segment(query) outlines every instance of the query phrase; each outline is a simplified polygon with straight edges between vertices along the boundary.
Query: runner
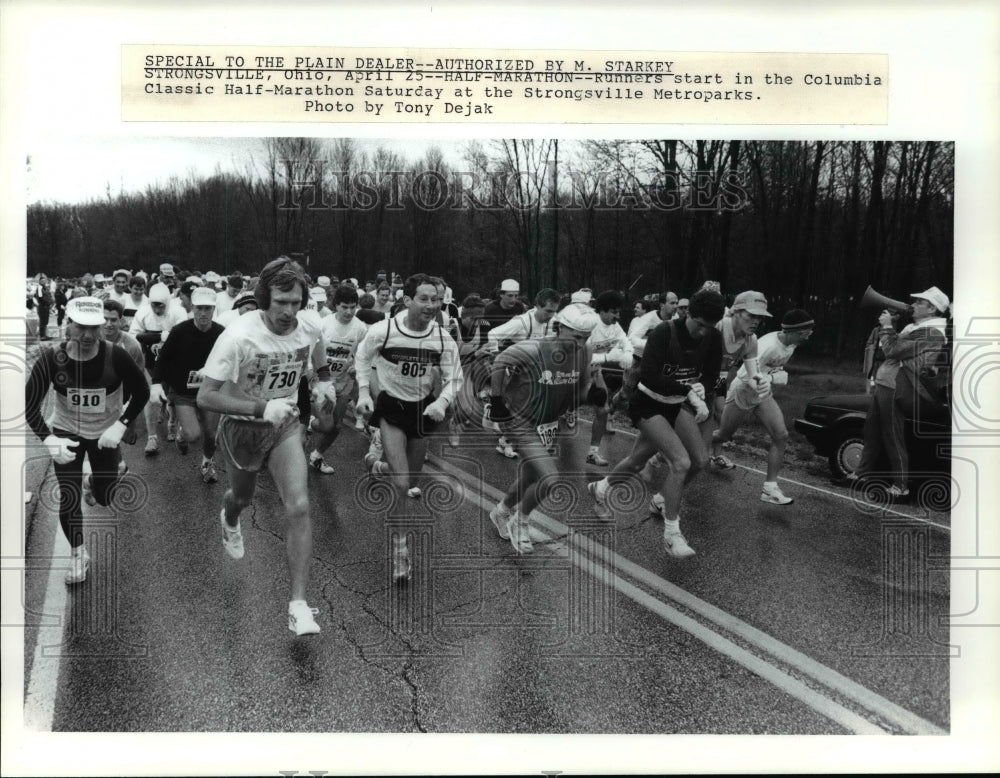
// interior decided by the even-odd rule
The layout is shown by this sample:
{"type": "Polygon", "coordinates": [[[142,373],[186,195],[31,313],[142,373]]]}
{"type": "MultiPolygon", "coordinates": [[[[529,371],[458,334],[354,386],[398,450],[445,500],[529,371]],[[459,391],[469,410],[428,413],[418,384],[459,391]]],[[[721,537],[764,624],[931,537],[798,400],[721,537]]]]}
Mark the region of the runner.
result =
{"type": "MultiPolygon", "coordinates": [[[[754,366],[749,378],[759,383],[756,361],[759,352],[755,332],[765,317],[771,317],[767,310],[767,300],[761,292],[747,291],[737,295],[728,313],[715,325],[723,337],[723,351],[720,372],[713,389],[714,401],[710,406],[712,413],[702,426],[702,433],[707,445],[712,445],[713,435],[723,413],[729,386],[742,362],[754,366]]],[[[711,464],[722,469],[733,469],[736,464],[723,454],[713,455],[710,459],[711,464]]]]}
{"type": "Polygon", "coordinates": [[[286,546],[290,583],[288,627],[298,635],[315,634],[321,630],[314,618],[318,611],[308,606],[306,596],[312,541],[306,464],[296,404],[300,377],[314,367],[317,379],[311,393],[315,411],[322,405],[331,408],[336,399],[323,346],[319,317],[303,310],[308,296],[308,279],[300,265],[287,257],[280,257],[264,266],[256,290],[259,310],[242,316],[220,335],[202,371],[203,379],[197,399],[199,409],[223,414],[218,431],[219,445],[226,460],[230,488],[226,491],[220,517],[225,552],[235,560],[245,555],[239,514],[252,501],[259,469],[267,466],[287,513],[286,546]]]}
{"type": "MultiPolygon", "coordinates": [[[[487,334],[489,344],[494,352],[501,352],[514,343],[542,338],[549,334],[551,321],[557,311],[561,297],[555,289],[543,288],[535,295],[535,307],[523,313],[516,315],[500,325],[492,325],[487,334]]],[[[500,436],[495,451],[510,459],[516,458],[518,453],[505,436],[500,436]]],[[[486,307],[488,322],[490,306],[486,307]]],[[[509,286],[509,280],[503,283],[509,286]]]]}
{"type": "Polygon", "coordinates": [[[460,445],[460,436],[467,424],[478,422],[482,415],[478,408],[477,398],[489,397],[490,364],[492,360],[489,351],[488,334],[491,324],[484,318],[485,302],[480,296],[472,294],[464,299],[459,317],[453,320],[454,326],[452,334],[458,345],[464,378],[462,389],[453,406],[449,429],[449,443],[453,448],[460,445]]]}
{"type": "Polygon", "coordinates": [[[61,527],[72,549],[71,566],[64,580],[69,586],[86,580],[90,562],[83,536],[81,500],[85,489],[92,493],[96,502],[103,506],[111,504],[119,479],[120,443],[128,426],[138,415],[148,398],[149,389],[141,369],[123,349],[100,339],[100,329],[104,322],[103,302],[93,296],[71,299],[67,305],[67,339],[54,348],[45,348],[33,366],[26,388],[25,402],[26,420],[52,456],[60,495],[59,515],[61,527]],[[42,418],[41,407],[50,386],[54,391],[53,411],[47,420],[42,418]],[[93,471],[84,484],[82,470],[84,456],[90,460],[93,471]],[[123,397],[126,392],[133,399],[123,411],[123,397]]]}
{"type": "MultiPolygon", "coordinates": [[[[604,390],[605,400],[622,387],[623,373],[631,368],[633,363],[633,345],[618,322],[624,299],[617,291],[605,291],[596,298],[595,309],[600,321],[588,338],[588,345],[593,352],[592,375],[595,386],[604,390]]],[[[596,407],[589,450],[586,459],[586,463],[606,467],[610,462],[600,454],[600,445],[608,427],[609,405],[607,401],[596,407]]]]}
{"type": "Polygon", "coordinates": [[[788,438],[788,434],[781,410],[774,399],[772,387],[787,385],[787,374],[784,368],[798,346],[808,340],[813,331],[814,321],[805,310],[792,309],[783,316],[781,331],[766,334],[758,340],[757,368],[760,378],[756,381],[751,379],[747,363],[741,366],[727,393],[719,429],[712,435],[712,456],[718,456],[723,443],[730,440],[737,429],[753,415],[757,416],[769,434],[771,441],[767,459],[767,473],[760,497],[761,501],[779,505],[791,503],[793,499],[784,495],[778,485],[777,480],[788,438]]]}
{"type": "Polygon", "coordinates": [[[144,305],[148,305],[149,300],[145,293],[146,289],[146,280],[142,275],[136,274],[131,280],[129,286],[129,295],[128,300],[122,303],[124,309],[123,316],[122,327],[125,331],[129,331],[132,320],[136,314],[144,305]]]}
{"type": "MultiPolygon", "coordinates": [[[[186,314],[176,308],[172,308],[169,290],[162,284],[155,284],[150,288],[148,305],[139,309],[131,323],[129,331],[142,345],[146,372],[152,383],[152,370],[159,350],[173,326],[185,320],[186,314]]],[[[154,456],[160,452],[157,431],[157,425],[161,419],[164,409],[160,402],[150,402],[144,410],[148,438],[145,450],[146,456],[154,456]]],[[[173,440],[176,435],[176,428],[172,410],[168,409],[168,440],[173,440]]]]}
{"type": "Polygon", "coordinates": [[[697,425],[708,416],[710,396],[704,387],[713,385],[718,374],[722,350],[721,334],[714,328],[724,312],[724,299],[716,292],[702,290],[691,298],[689,315],[682,323],[671,321],[662,322],[650,334],[645,344],[639,385],[629,407],[630,416],[639,433],[631,453],[616,465],[607,477],[587,485],[595,500],[597,515],[602,518],[612,518],[607,503],[609,487],[640,472],[654,453],[660,452],[670,465],[661,490],[663,508],[659,511],[664,520],[663,544],[668,555],[679,558],[693,556],[694,552],[681,533],[679,512],[683,487],[707,462],[708,454],[697,425]]]}
{"type": "Polygon", "coordinates": [[[197,405],[197,394],[202,381],[202,368],[224,328],[212,319],[216,309],[216,291],[198,286],[192,292],[193,318],[177,324],[162,345],[152,373],[153,384],[150,395],[153,402],[164,402],[169,398],[174,407],[178,421],[177,448],[182,455],[187,454],[190,445],[201,439],[203,457],[200,470],[204,483],[215,483],[218,479],[214,457],[219,419],[218,413],[201,409],[197,405]]]}
{"type": "MultiPolygon", "coordinates": [[[[431,276],[421,273],[410,276],[403,285],[403,297],[406,308],[395,317],[372,325],[358,349],[355,362],[359,395],[356,408],[379,428],[382,449],[387,462],[372,461],[373,473],[388,475],[399,497],[396,505],[401,505],[410,485],[410,478],[419,473],[426,455],[426,436],[442,421],[461,386],[463,376],[457,344],[434,320],[441,302],[431,276]],[[370,392],[371,371],[374,366],[377,370],[381,391],[374,402],[370,392]],[[442,388],[436,399],[431,391],[438,381],[442,388]]],[[[395,581],[410,577],[411,566],[405,535],[393,534],[392,573],[395,581]]]]}
{"type": "Polygon", "coordinates": [[[330,302],[334,314],[323,320],[322,329],[328,363],[333,379],[337,398],[333,416],[333,429],[326,433],[316,433],[315,445],[309,456],[309,466],[322,474],[334,474],[335,468],[324,461],[323,455],[339,434],[348,404],[356,392],[355,368],[354,361],[358,345],[365,337],[368,327],[355,317],[359,298],[357,291],[347,286],[340,286],[330,292],[330,302]]]}
{"type": "Polygon", "coordinates": [[[491,395],[487,418],[500,426],[507,438],[515,442],[522,454],[523,466],[501,500],[489,514],[501,538],[508,539],[518,554],[530,553],[534,547],[529,533],[530,513],[543,501],[560,474],[552,450],[561,415],[584,399],[602,407],[607,401],[607,390],[590,385],[590,351],[585,343],[600,321],[598,315],[582,307],[570,305],[557,315],[553,327],[555,335],[513,345],[496,357],[491,376],[491,395]]]}

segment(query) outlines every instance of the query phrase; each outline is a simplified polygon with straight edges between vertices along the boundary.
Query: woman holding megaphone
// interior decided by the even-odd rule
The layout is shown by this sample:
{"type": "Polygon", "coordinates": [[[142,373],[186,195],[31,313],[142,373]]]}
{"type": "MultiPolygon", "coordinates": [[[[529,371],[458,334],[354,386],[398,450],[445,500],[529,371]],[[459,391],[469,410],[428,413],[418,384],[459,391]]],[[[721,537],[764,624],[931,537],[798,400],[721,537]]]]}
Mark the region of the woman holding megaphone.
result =
{"type": "Polygon", "coordinates": [[[883,452],[888,456],[892,481],[888,495],[894,499],[906,499],[909,495],[907,482],[909,461],[905,438],[905,421],[902,413],[894,403],[897,375],[902,367],[919,374],[922,367],[934,363],[946,346],[946,315],[950,307],[949,298],[935,285],[924,292],[911,294],[915,301],[909,306],[914,321],[897,333],[893,325],[893,312],[899,310],[900,303],[884,298],[892,306],[887,306],[879,316],[879,345],[886,358],[875,372],[872,402],[867,415],[864,430],[864,448],[858,469],[847,477],[847,482],[854,482],[873,471],[883,452]]]}

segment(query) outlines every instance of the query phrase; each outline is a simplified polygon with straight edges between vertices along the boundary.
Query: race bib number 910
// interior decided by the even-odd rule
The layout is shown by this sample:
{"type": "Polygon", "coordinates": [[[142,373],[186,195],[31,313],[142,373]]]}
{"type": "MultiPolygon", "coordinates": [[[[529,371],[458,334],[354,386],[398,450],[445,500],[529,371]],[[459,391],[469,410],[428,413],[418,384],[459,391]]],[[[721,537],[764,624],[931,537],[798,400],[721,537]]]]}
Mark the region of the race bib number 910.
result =
{"type": "Polygon", "coordinates": [[[103,389],[89,389],[71,388],[67,390],[67,397],[69,402],[72,407],[86,413],[104,413],[106,410],[105,398],[106,400],[106,391],[103,389]]]}

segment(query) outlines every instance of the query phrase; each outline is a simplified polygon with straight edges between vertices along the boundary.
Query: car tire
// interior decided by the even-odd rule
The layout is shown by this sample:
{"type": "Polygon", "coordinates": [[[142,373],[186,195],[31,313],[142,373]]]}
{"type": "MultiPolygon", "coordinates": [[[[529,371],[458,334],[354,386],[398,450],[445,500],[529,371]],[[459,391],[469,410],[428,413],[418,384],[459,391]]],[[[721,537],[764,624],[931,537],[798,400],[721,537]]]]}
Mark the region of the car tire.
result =
{"type": "Polygon", "coordinates": [[[849,426],[837,431],[828,458],[829,466],[834,479],[839,480],[854,472],[859,465],[863,448],[863,428],[859,426],[849,426]]]}

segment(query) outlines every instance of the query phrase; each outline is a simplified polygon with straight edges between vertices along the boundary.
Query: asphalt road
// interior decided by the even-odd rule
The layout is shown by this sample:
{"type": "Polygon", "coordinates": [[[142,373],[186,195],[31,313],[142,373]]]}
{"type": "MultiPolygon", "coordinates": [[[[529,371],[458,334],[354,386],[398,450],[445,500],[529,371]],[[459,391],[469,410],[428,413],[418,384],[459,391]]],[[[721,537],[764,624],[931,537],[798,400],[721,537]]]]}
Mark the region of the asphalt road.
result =
{"type": "MultiPolygon", "coordinates": [[[[486,514],[519,466],[493,452],[493,439],[467,434],[457,450],[436,439],[420,480],[424,497],[408,500],[405,518],[387,519],[388,491],[367,476],[360,461],[368,440],[346,430],[327,455],[337,474],[309,473],[314,539],[309,604],[319,608],[320,636],[297,638],[285,628],[286,586],[283,513],[271,477],[262,475],[254,503],[243,515],[246,558],[232,561],[221,550],[218,514],[225,483],[202,485],[195,450],[183,458],[171,445],[155,458],[144,458],[140,444],[127,449],[130,488],[116,509],[87,508],[92,571],[87,582],[68,590],[62,582],[67,550],[57,530],[51,469],[39,484],[24,592],[31,619],[26,634],[26,712],[37,729],[101,732],[288,732],[929,734],[948,730],[948,569],[948,514],[864,504],[810,472],[788,468],[783,488],[796,502],[781,507],[758,502],[763,459],[736,452],[737,470],[704,472],[687,488],[682,515],[685,535],[698,554],[689,560],[670,560],[660,547],[661,522],[647,511],[649,493],[637,482],[622,496],[614,523],[596,521],[585,485],[607,469],[583,465],[589,427],[583,422],[559,438],[563,478],[556,501],[533,519],[534,554],[520,557],[496,533],[486,514]],[[389,580],[389,532],[407,531],[415,562],[413,580],[401,586],[389,580]]],[[[633,439],[624,430],[605,441],[609,459],[623,456],[633,439]]]]}

